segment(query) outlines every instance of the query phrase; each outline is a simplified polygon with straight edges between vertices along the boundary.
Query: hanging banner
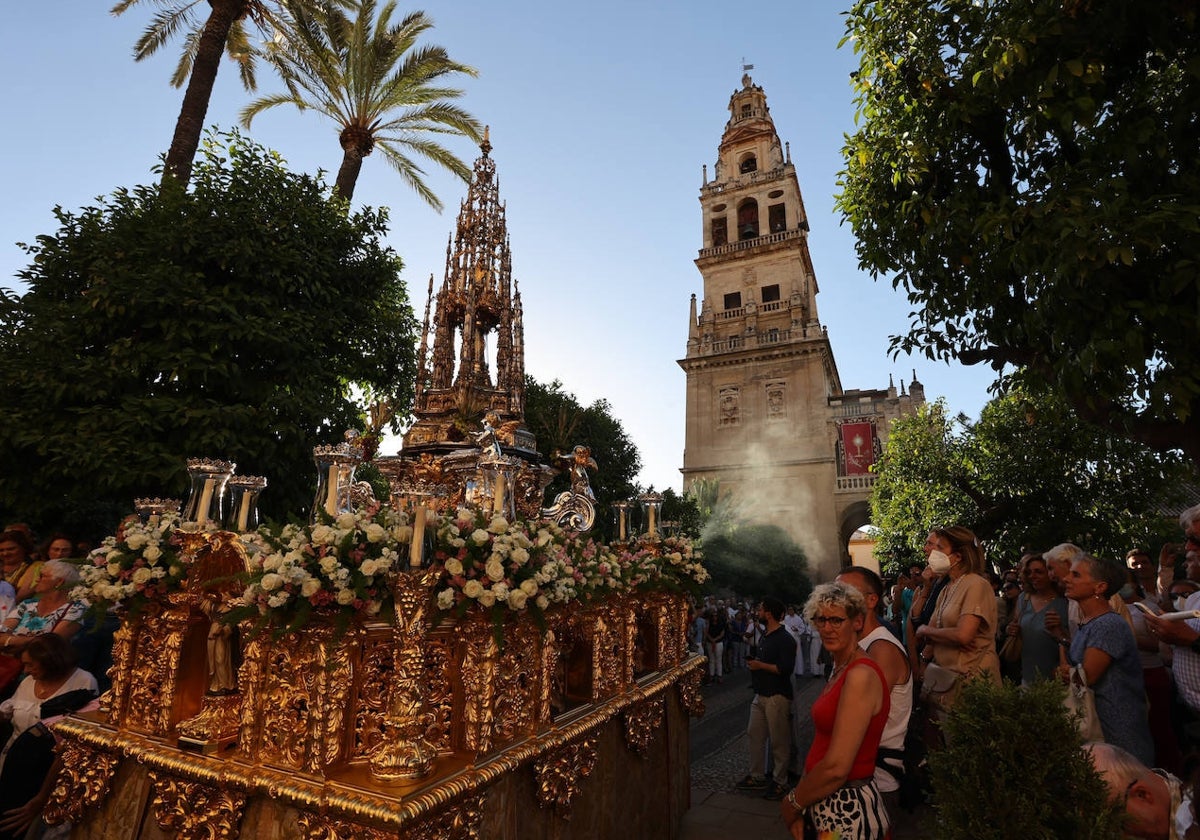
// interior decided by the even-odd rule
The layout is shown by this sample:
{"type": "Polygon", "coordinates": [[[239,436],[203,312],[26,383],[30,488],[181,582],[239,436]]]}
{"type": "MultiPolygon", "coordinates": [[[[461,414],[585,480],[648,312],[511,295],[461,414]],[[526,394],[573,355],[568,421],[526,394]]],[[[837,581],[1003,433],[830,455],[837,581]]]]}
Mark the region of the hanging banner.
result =
{"type": "Polygon", "coordinates": [[[844,475],[868,474],[875,459],[874,434],[873,425],[867,421],[857,423],[846,423],[840,426],[841,439],[844,461],[844,475]]]}

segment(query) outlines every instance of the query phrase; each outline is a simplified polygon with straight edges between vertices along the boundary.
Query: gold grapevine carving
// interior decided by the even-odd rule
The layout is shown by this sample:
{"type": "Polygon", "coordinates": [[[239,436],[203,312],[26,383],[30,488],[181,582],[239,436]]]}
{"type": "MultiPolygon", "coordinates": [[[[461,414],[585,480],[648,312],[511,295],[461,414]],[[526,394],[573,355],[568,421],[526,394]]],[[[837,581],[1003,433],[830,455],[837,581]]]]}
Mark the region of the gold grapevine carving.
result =
{"type": "Polygon", "coordinates": [[[234,840],[238,835],[245,802],[244,794],[236,790],[218,788],[196,782],[189,782],[152,770],[149,774],[152,790],[152,808],[159,826],[165,831],[174,832],[173,836],[179,840],[234,840]]]}
{"type": "Polygon", "coordinates": [[[109,792],[113,776],[120,762],[119,756],[108,752],[93,750],[72,740],[62,740],[57,749],[62,761],[62,769],[42,816],[49,825],[56,825],[69,820],[73,822],[80,821],[86,811],[97,806],[109,792]]]}
{"type": "Polygon", "coordinates": [[[664,702],[661,695],[654,698],[631,705],[623,712],[625,741],[629,748],[638,755],[645,755],[658,732],[661,731],[664,711],[664,702]]]}
{"type": "Polygon", "coordinates": [[[569,820],[574,799],[580,790],[582,781],[591,774],[597,759],[597,736],[593,734],[567,745],[534,762],[537,800],[542,807],[552,808],[558,816],[569,820]]]}

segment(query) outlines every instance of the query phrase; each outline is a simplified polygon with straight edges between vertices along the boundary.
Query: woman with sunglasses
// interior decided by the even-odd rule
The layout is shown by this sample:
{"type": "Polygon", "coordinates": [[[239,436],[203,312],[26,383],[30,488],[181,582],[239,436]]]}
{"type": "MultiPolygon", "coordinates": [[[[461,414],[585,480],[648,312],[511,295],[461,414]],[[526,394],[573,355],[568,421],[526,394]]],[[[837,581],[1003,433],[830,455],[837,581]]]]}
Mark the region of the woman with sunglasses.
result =
{"type": "Polygon", "coordinates": [[[843,840],[882,840],[888,833],[889,819],[874,778],[877,751],[891,703],[881,668],[857,645],[865,623],[866,602],[860,591],[842,582],[818,585],[806,604],[805,615],[819,633],[823,647],[832,657],[834,668],[827,685],[811,708],[815,737],[804,764],[804,775],[784,799],[781,812],[794,838],[803,840],[806,828],[811,832],[833,832],[843,840]]]}
{"type": "Polygon", "coordinates": [[[997,606],[991,583],[983,574],[984,564],[983,552],[974,533],[965,527],[935,528],[931,533],[936,542],[936,549],[930,556],[930,566],[946,567],[947,583],[940,593],[930,622],[919,627],[916,632],[917,643],[921,648],[923,695],[941,716],[952,707],[957,698],[963,679],[982,674],[999,686],[1001,675],[994,634],[997,624],[997,606]]]}

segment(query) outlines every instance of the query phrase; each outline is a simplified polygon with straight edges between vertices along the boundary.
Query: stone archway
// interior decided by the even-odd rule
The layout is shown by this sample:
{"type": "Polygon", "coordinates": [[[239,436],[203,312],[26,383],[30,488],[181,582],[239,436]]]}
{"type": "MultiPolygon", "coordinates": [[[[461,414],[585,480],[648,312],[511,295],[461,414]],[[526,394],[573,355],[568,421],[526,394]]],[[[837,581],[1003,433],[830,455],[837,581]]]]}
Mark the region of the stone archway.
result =
{"type": "Polygon", "coordinates": [[[860,500],[851,503],[842,510],[839,522],[838,542],[840,563],[843,567],[851,564],[848,546],[851,536],[861,527],[870,523],[870,506],[868,501],[860,500]]]}

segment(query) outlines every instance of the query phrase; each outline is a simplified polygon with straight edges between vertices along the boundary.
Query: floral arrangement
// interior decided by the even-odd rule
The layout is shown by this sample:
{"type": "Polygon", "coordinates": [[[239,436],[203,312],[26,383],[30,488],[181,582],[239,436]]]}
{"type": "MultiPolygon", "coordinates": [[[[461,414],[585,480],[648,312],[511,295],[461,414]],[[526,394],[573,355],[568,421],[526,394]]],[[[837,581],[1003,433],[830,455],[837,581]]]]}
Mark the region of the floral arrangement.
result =
{"type": "Polygon", "coordinates": [[[187,569],[180,559],[182,524],[178,512],[166,512],[149,516],[145,523],[134,516],[126,520],[115,535],[105,538],[80,567],[81,583],[72,590],[72,599],[89,602],[93,609],[101,613],[120,603],[135,614],[150,603],[164,600],[170,593],[180,590],[185,582],[187,569]]]}
{"type": "Polygon", "coordinates": [[[700,554],[686,538],[670,537],[657,544],[646,544],[632,552],[616,553],[612,548],[548,522],[510,522],[478,512],[460,510],[453,516],[438,520],[433,560],[445,570],[436,598],[439,609],[463,615],[474,605],[490,611],[497,623],[509,612],[531,611],[540,622],[542,613],[553,605],[589,601],[617,593],[655,589],[686,589],[706,582],[709,577],[700,560],[700,554]]]}
{"type": "Polygon", "coordinates": [[[332,616],[343,627],[355,616],[372,617],[379,614],[391,597],[387,577],[400,566],[401,549],[413,536],[405,514],[376,507],[324,518],[320,524],[265,525],[247,537],[250,566],[247,585],[243,593],[243,608],[231,612],[229,620],[257,618],[257,629],[272,627],[281,634],[303,627],[315,613],[332,616]]]}

